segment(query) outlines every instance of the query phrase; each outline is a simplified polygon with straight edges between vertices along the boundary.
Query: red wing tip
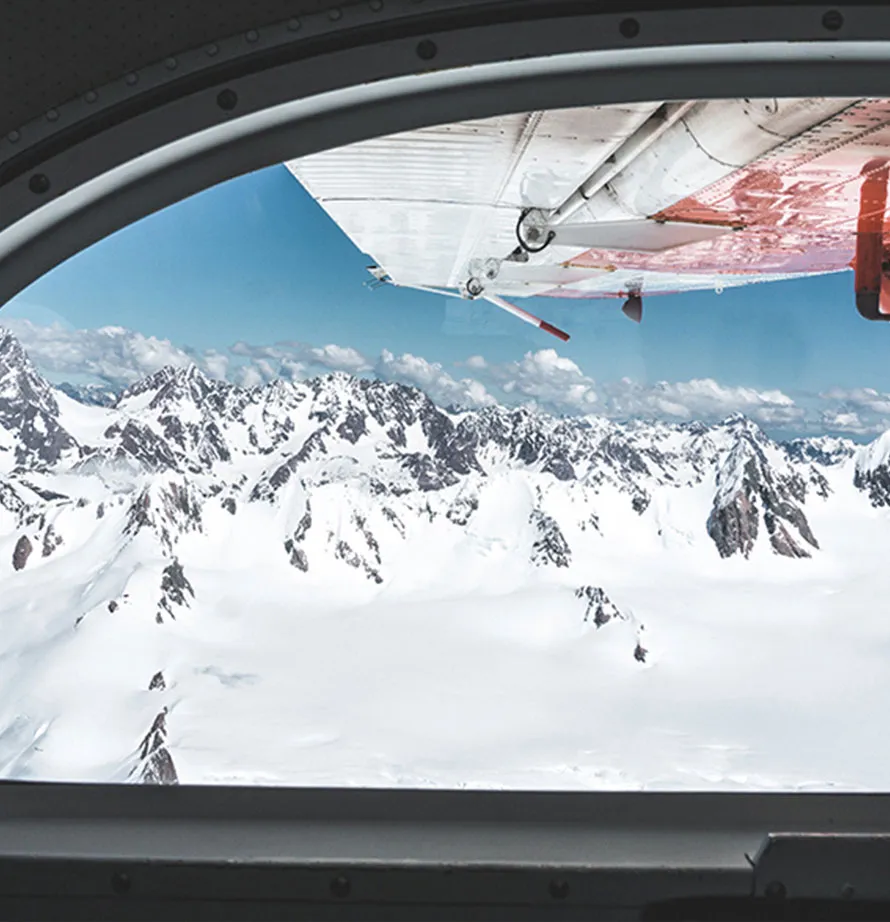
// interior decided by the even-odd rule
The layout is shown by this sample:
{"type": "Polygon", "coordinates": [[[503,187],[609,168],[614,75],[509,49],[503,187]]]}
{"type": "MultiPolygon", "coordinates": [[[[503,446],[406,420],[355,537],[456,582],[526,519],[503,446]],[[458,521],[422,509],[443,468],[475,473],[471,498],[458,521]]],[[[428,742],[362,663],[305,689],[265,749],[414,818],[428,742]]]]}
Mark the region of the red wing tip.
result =
{"type": "Polygon", "coordinates": [[[570,335],[545,321],[540,321],[540,329],[552,334],[563,341],[567,341],[570,339],[570,335]]]}

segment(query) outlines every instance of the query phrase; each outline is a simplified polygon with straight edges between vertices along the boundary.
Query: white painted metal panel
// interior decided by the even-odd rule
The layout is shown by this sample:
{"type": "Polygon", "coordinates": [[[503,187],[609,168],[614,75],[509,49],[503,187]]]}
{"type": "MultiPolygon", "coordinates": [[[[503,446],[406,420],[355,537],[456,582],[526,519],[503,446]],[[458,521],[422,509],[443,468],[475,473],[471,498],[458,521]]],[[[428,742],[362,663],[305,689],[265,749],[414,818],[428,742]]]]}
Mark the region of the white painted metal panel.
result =
{"type": "Polygon", "coordinates": [[[505,256],[516,246],[515,225],[522,206],[555,207],[658,107],[659,102],[616,107],[595,107],[505,116],[413,131],[365,142],[292,161],[285,164],[358,247],[386,269],[398,283],[456,287],[464,281],[472,259],[505,256]]]}
{"type": "Polygon", "coordinates": [[[657,253],[681,246],[706,240],[732,232],[731,227],[675,223],[661,223],[644,218],[621,221],[610,221],[560,225],[555,232],[555,242],[562,245],[590,249],[619,250],[637,253],[657,253]]]}

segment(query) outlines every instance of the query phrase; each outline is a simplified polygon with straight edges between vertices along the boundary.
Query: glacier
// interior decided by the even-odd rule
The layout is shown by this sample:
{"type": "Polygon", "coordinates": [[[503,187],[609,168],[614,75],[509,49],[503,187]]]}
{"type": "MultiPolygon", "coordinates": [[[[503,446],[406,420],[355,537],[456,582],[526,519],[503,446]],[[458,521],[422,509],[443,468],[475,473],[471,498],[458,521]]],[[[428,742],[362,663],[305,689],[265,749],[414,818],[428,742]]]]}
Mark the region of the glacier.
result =
{"type": "Polygon", "coordinates": [[[714,424],[555,417],[530,408],[442,409],[417,388],[339,373],[246,389],[207,377],[196,368],[165,368],[117,394],[48,384],[10,333],[0,336],[0,778],[122,782],[568,789],[883,790],[890,779],[890,747],[879,732],[890,690],[890,621],[884,608],[890,573],[882,563],[890,531],[890,433],[865,446],[827,437],[777,442],[742,415],[714,424]]]}

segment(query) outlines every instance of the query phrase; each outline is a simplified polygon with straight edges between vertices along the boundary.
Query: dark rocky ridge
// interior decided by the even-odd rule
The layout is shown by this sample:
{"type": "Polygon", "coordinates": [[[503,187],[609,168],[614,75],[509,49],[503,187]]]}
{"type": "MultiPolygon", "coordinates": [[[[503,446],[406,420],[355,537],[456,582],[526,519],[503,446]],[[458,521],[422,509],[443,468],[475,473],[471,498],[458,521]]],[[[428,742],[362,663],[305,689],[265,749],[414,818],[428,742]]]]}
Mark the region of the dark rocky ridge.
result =
{"type": "Polygon", "coordinates": [[[529,522],[534,526],[535,534],[531,551],[530,559],[533,564],[538,566],[551,564],[561,568],[568,567],[571,562],[572,554],[571,549],[563,533],[555,519],[539,509],[533,509],[530,515],[529,522]]]}
{"type": "Polygon", "coordinates": [[[138,753],[138,763],[129,776],[135,781],[142,784],[169,785],[179,784],[179,780],[173,759],[167,747],[167,730],[166,719],[168,711],[165,706],[156,716],[150,729],[141,742],[138,753]]]}
{"type": "Polygon", "coordinates": [[[586,599],[587,603],[583,621],[591,621],[599,628],[606,624],[614,618],[625,619],[625,617],[601,587],[589,586],[579,587],[575,593],[577,598],[586,599]]]}
{"type": "Polygon", "coordinates": [[[767,460],[762,433],[746,424],[739,428],[735,442],[717,474],[717,494],[707,522],[707,530],[722,557],[738,554],[748,557],[754,548],[762,523],[766,529],[770,545],[775,553],[790,557],[808,557],[812,554],[805,545],[817,550],[819,546],[801,506],[806,500],[807,485],[798,473],[783,473],[775,470],[767,460]]]}
{"type": "Polygon", "coordinates": [[[33,546],[30,540],[26,535],[21,535],[18,540],[13,551],[12,562],[15,570],[22,570],[25,566],[33,550],[33,546]]]}
{"type": "Polygon", "coordinates": [[[194,599],[195,595],[194,589],[185,575],[182,565],[178,559],[174,559],[163,570],[160,587],[161,592],[156,619],[157,623],[162,623],[165,615],[175,619],[176,615],[176,609],[190,606],[189,598],[194,599]]]}

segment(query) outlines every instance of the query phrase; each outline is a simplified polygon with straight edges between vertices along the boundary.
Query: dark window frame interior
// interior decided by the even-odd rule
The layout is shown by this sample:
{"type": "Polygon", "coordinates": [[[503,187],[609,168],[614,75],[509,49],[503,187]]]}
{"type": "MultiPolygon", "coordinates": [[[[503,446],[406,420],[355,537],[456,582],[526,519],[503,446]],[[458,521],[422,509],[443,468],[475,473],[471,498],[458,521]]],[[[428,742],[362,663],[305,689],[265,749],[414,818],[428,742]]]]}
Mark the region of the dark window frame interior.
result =
{"type": "MultiPolygon", "coordinates": [[[[35,918],[241,918],[637,918],[707,917],[755,910],[777,919],[809,899],[809,917],[838,917],[852,899],[886,900],[890,885],[866,882],[872,856],[880,860],[890,825],[890,795],[757,794],[551,793],[124,787],[6,782],[0,785],[0,915],[35,918]],[[777,853],[768,834],[786,833],[818,852],[795,878],[796,844],[780,879],[764,869],[777,853]],[[838,868],[838,855],[855,840],[864,850],[855,866],[838,868]],[[671,904],[681,898],[713,902],[671,904]]],[[[52,120],[42,115],[0,140],[0,304],[64,259],[130,222],[226,179],[290,158],[381,134],[502,112],[648,99],[792,95],[890,96],[890,9],[876,5],[826,7],[787,3],[768,8],[744,4],[639,10],[566,3],[442,3],[435,1],[432,15],[408,15],[406,5],[393,1],[380,21],[376,4],[346,5],[340,19],[323,10],[304,19],[298,32],[285,20],[261,54],[241,35],[178,55],[173,68],[165,58],[86,97],[61,102],[52,120]]]]}

